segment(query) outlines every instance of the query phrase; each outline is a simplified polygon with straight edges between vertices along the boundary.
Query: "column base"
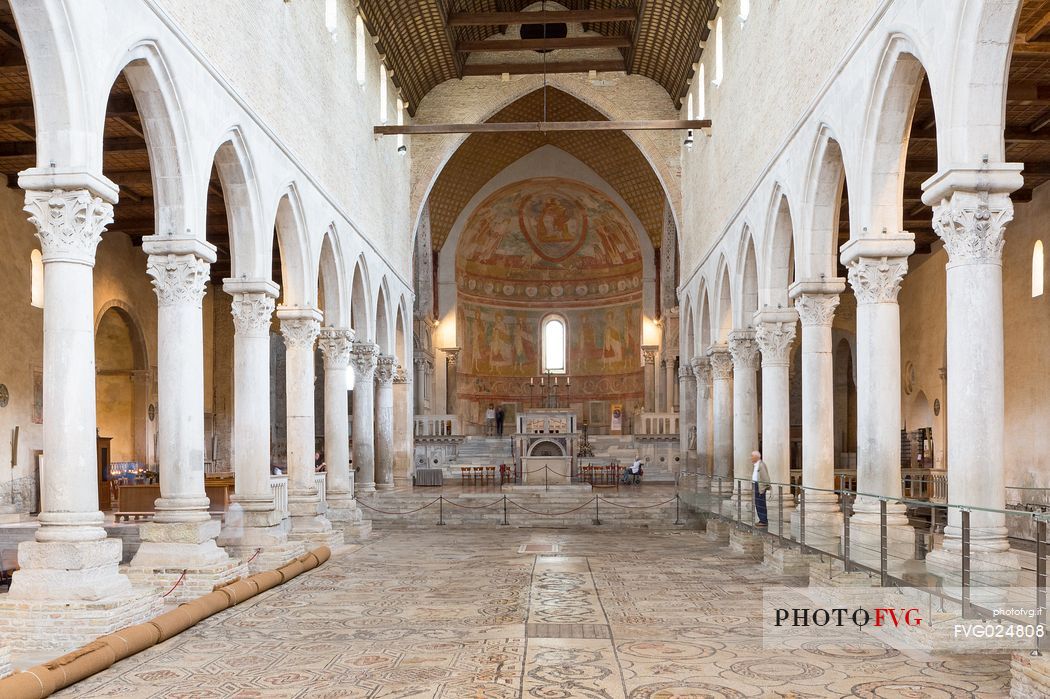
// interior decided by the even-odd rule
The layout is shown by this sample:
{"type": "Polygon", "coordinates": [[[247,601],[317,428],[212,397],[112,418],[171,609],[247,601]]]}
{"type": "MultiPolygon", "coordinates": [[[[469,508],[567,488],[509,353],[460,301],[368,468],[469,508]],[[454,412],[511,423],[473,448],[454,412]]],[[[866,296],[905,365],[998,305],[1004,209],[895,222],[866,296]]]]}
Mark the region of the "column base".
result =
{"type": "Polygon", "coordinates": [[[355,491],[358,493],[370,493],[376,491],[376,483],[372,482],[362,482],[356,482],[355,491]]]}
{"type": "Polygon", "coordinates": [[[224,516],[223,531],[237,529],[243,527],[251,527],[264,528],[282,524],[282,514],[274,509],[273,499],[264,502],[254,501],[232,501],[224,516]]]}
{"type": "Polygon", "coordinates": [[[249,574],[278,569],[308,551],[303,542],[292,542],[287,540],[282,543],[260,544],[247,544],[229,543],[223,546],[230,556],[243,562],[248,568],[249,574]]]}
{"type": "Polygon", "coordinates": [[[376,490],[384,491],[387,490],[391,490],[395,487],[393,483],[377,483],[375,486],[376,490]]]}
{"type": "Polygon", "coordinates": [[[345,544],[343,532],[331,528],[331,523],[329,523],[329,529],[320,531],[296,531],[293,527],[293,531],[289,535],[289,542],[300,542],[304,544],[308,550],[312,549],[319,546],[327,546],[331,548],[345,544]]]}
{"type": "Polygon", "coordinates": [[[335,530],[342,530],[345,541],[362,541],[368,538],[372,529],[372,522],[363,518],[362,512],[355,498],[339,495],[334,497],[329,496],[327,516],[335,530]]]}
{"type": "Polygon", "coordinates": [[[24,541],[18,544],[18,558],[21,569],[14,573],[8,597],[15,600],[94,601],[127,597],[133,594],[131,582],[117,570],[122,557],[123,542],[119,539],[109,538],[94,541],[76,542],[48,542],[24,541]]]}
{"type": "Polygon", "coordinates": [[[177,523],[166,523],[150,522],[141,524],[139,530],[142,543],[129,565],[133,568],[172,569],[202,568],[207,569],[232,563],[225,551],[216,545],[216,538],[220,535],[221,523],[217,520],[177,523]]]}
{"type": "MultiPolygon", "coordinates": [[[[134,560],[125,570],[126,574],[136,586],[150,589],[154,593],[165,595],[161,601],[166,605],[175,605],[190,601],[213,591],[218,587],[249,575],[249,567],[241,561],[229,558],[223,550],[219,549],[222,553],[224,561],[211,564],[151,565],[136,565],[134,560]]],[[[166,553],[171,554],[170,548],[166,553]]]]}
{"type": "Polygon", "coordinates": [[[778,544],[768,539],[763,545],[763,563],[764,567],[776,574],[781,576],[810,578],[810,565],[820,561],[819,555],[813,554],[803,554],[800,550],[789,545],[778,544]]]}
{"type": "MultiPolygon", "coordinates": [[[[843,521],[843,514],[839,511],[831,511],[827,510],[813,511],[808,500],[805,521],[805,544],[812,548],[837,554],[839,551],[843,521]]],[[[790,521],[791,538],[801,542],[801,513],[797,508],[791,512],[790,521]]]]}
{"type": "MultiPolygon", "coordinates": [[[[879,512],[858,511],[850,517],[850,560],[878,570],[881,564],[881,525],[879,512]]],[[[908,521],[905,506],[899,505],[887,512],[887,570],[897,575],[916,560],[915,531],[908,521]]]]}
{"type": "MultiPolygon", "coordinates": [[[[92,642],[98,637],[151,619],[162,611],[159,596],[151,591],[135,590],[129,594],[94,600],[65,600],[51,599],[41,600],[11,599],[9,595],[0,596],[0,636],[21,654],[44,652],[60,655],[92,642]]],[[[4,673],[4,658],[0,657],[0,678],[4,673]]]]}
{"type": "MultiPolygon", "coordinates": [[[[999,552],[970,550],[970,590],[971,600],[976,604],[992,608],[1009,604],[1009,588],[1018,585],[1022,574],[1020,556],[1012,551],[999,552]]],[[[925,561],[927,572],[942,578],[942,586],[957,598],[961,597],[962,575],[961,553],[947,548],[939,548],[927,554],[925,561]]]]}
{"type": "Polygon", "coordinates": [[[743,554],[758,558],[762,557],[763,547],[766,537],[760,534],[751,531],[747,529],[739,529],[734,527],[730,530],[729,537],[729,549],[734,552],[743,554]]]}

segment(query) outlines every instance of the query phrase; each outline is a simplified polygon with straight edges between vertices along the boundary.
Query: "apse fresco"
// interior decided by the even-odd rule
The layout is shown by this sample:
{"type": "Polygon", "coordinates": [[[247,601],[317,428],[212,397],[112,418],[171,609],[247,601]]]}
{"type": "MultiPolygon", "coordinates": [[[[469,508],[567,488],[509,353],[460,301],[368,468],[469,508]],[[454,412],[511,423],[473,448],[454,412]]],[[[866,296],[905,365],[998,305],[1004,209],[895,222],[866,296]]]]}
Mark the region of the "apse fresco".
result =
{"type": "Polygon", "coordinates": [[[642,260],[637,235],[623,212],[602,193],[581,182],[559,178],[538,178],[512,184],[490,195],[471,215],[461,235],[457,253],[457,279],[461,295],[518,302],[556,302],[571,305],[586,305],[626,300],[642,293],[642,260]]]}
{"type": "Polygon", "coordinates": [[[463,348],[458,363],[461,397],[467,397],[475,384],[510,399],[528,388],[526,378],[540,373],[540,323],[552,311],[564,316],[568,325],[569,374],[576,379],[573,393],[586,390],[590,398],[633,392],[640,369],[641,315],[643,265],[637,234],[625,215],[605,194],[581,182],[560,178],[543,178],[514,183],[492,194],[472,213],[461,235],[456,257],[458,294],[457,323],[458,344],[463,348]]]}

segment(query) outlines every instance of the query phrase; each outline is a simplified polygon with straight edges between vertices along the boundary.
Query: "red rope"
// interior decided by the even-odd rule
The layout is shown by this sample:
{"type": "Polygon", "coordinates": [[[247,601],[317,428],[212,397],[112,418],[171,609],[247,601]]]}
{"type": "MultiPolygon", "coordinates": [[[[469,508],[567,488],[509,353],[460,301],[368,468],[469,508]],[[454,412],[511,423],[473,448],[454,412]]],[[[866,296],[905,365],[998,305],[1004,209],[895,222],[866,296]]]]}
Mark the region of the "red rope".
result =
{"type": "Polygon", "coordinates": [[[162,599],[170,595],[182,582],[187,574],[187,570],[184,570],[174,585],[165,593],[161,597],[162,599]]]}
{"type": "Polygon", "coordinates": [[[257,548],[255,552],[245,563],[246,565],[251,563],[254,559],[260,555],[263,549],[261,548],[257,548]]]}

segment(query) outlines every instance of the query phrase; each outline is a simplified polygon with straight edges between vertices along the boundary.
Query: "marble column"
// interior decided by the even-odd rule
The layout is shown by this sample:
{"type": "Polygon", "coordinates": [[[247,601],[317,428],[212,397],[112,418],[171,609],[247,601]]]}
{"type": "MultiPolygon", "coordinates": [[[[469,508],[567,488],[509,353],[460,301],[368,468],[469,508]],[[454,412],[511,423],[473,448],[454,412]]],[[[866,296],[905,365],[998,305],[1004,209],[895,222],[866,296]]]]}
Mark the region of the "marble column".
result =
{"type": "Polygon", "coordinates": [[[425,357],[415,357],[413,363],[415,372],[414,374],[413,389],[415,412],[416,415],[424,415],[426,411],[425,399],[426,401],[425,383],[428,379],[427,371],[429,359],[425,357]]]}
{"type": "Polygon", "coordinates": [[[712,439],[713,435],[711,420],[711,361],[706,357],[694,357],[691,363],[696,384],[696,416],[697,482],[697,488],[701,490],[710,488],[710,478],[712,463],[712,439]]]}
{"type": "Polygon", "coordinates": [[[375,449],[374,426],[375,410],[374,406],[375,390],[374,378],[379,352],[377,344],[363,340],[355,340],[351,352],[351,360],[355,378],[353,394],[353,463],[356,473],[356,488],[359,493],[369,493],[376,491],[375,474],[375,449]]]}
{"type": "MultiPolygon", "coordinates": [[[[857,491],[866,495],[858,495],[853,506],[854,514],[851,518],[851,535],[858,558],[878,556],[879,550],[880,501],[876,496],[902,497],[900,431],[903,424],[901,409],[900,316],[897,296],[908,265],[907,257],[914,251],[913,236],[908,232],[897,236],[875,240],[855,240],[842,248],[843,261],[849,269],[849,280],[857,300],[857,424],[858,446],[857,491]]],[[[891,530],[891,566],[913,556],[914,541],[903,502],[890,501],[887,507],[887,522],[891,530]]]]}
{"type": "Polygon", "coordinates": [[[324,417],[326,480],[326,517],[336,526],[343,527],[344,535],[357,535],[352,529],[362,521],[362,514],[354,496],[354,484],[350,466],[349,412],[348,405],[348,373],[352,343],[355,335],[353,330],[343,328],[327,327],[321,330],[318,341],[324,360],[324,417]]]}
{"type": "MultiPolygon", "coordinates": [[[[758,401],[757,372],[760,360],[754,330],[733,330],[729,336],[729,349],[733,362],[733,476],[739,483],[741,478],[740,497],[745,504],[742,513],[745,518],[749,516],[746,508],[750,506],[752,495],[749,485],[753,470],[750,454],[759,447],[758,401]]],[[[734,483],[734,493],[737,487],[734,483]]]]}
{"type": "MultiPolygon", "coordinates": [[[[834,381],[832,325],[840,294],[845,288],[844,280],[836,278],[829,281],[797,282],[791,286],[790,292],[802,326],[801,350],[802,388],[802,486],[816,489],[805,492],[807,542],[817,546],[836,546],[839,538],[842,520],[839,501],[834,492],[835,441],[834,436],[834,381]]],[[[800,536],[800,514],[796,510],[791,517],[793,536],[800,536]]]]}
{"type": "Polygon", "coordinates": [[[667,361],[666,357],[661,357],[656,368],[657,369],[655,403],[656,407],[655,410],[661,412],[666,412],[667,398],[669,391],[668,375],[666,370],[667,366],[667,361]]]}
{"type": "Polygon", "coordinates": [[[682,363],[679,368],[679,380],[681,400],[679,414],[680,438],[680,453],[681,457],[680,470],[694,470],[697,450],[698,446],[696,428],[696,378],[690,364],[682,363]]]}
{"type": "Polygon", "coordinates": [[[131,562],[133,569],[157,571],[158,585],[163,586],[163,577],[174,570],[196,569],[200,576],[220,581],[234,563],[215,540],[220,533],[221,523],[210,516],[204,481],[204,352],[202,304],[209,276],[210,264],[215,261],[215,248],[201,239],[150,236],[143,239],[142,249],[148,256],[147,272],[152,278],[158,301],[158,431],[161,436],[158,447],[160,497],[155,503],[156,513],[152,522],[140,525],[139,532],[142,542],[131,562]]]}
{"type": "Polygon", "coordinates": [[[320,332],[321,311],[313,307],[291,307],[281,306],[277,312],[285,345],[288,499],[292,530],[289,538],[314,544],[324,543],[335,536],[331,523],[325,515],[325,506],[314,480],[316,444],[315,433],[315,344],[320,332]]]}
{"type": "Polygon", "coordinates": [[[445,366],[446,364],[446,414],[451,415],[457,415],[458,390],[457,371],[457,364],[460,348],[446,348],[442,350],[446,355],[445,366]]]}
{"type": "Polygon", "coordinates": [[[713,444],[712,448],[713,474],[717,478],[713,486],[723,495],[733,492],[732,478],[733,472],[733,361],[726,345],[720,344],[711,346],[708,352],[712,382],[713,444]]]}
{"type": "Polygon", "coordinates": [[[643,358],[644,408],[645,412],[655,412],[656,408],[656,392],[655,388],[656,378],[656,369],[655,364],[657,351],[657,347],[653,346],[642,346],[643,358]]]}
{"type": "Polygon", "coordinates": [[[376,489],[387,490],[394,488],[393,473],[394,447],[393,412],[393,381],[396,368],[396,357],[380,354],[377,358],[375,373],[375,428],[374,432],[375,448],[375,473],[376,489]]]}
{"type": "MultiPolygon", "coordinates": [[[[1002,285],[1002,251],[1006,226],[1013,219],[1013,207],[1009,194],[1021,186],[1020,164],[985,165],[976,170],[951,169],[926,185],[923,201],[934,207],[934,228],[943,241],[949,258],[946,270],[947,340],[947,382],[946,415],[948,440],[948,502],[1001,511],[1005,506],[1004,424],[1004,343],[1002,285]]],[[[972,567],[982,570],[1017,570],[1018,556],[1010,552],[1004,514],[974,510],[970,514],[970,539],[972,567]]],[[[958,568],[962,533],[961,511],[953,508],[949,512],[942,549],[926,559],[929,568],[958,568]]]]}
{"type": "Polygon", "coordinates": [[[270,331],[279,287],[269,280],[225,279],[223,289],[233,297],[231,308],[234,326],[234,363],[232,457],[235,476],[235,490],[220,541],[227,550],[235,555],[252,557],[254,548],[280,548],[287,543],[287,528],[281,512],[276,511],[270,483],[270,331]]]}
{"type": "Polygon", "coordinates": [[[791,350],[796,336],[797,314],[792,309],[762,311],[756,315],[756,340],[761,353],[762,381],[762,455],[772,482],[781,486],[774,485],[768,497],[770,530],[777,532],[777,501],[782,491],[786,500],[791,496],[787,486],[790,482],[790,390],[789,373],[791,350]]]}
{"type": "Polygon", "coordinates": [[[14,573],[9,593],[0,597],[0,618],[5,638],[22,651],[45,650],[63,652],[127,624],[141,622],[150,609],[141,604],[127,577],[117,572],[122,553],[122,540],[107,537],[98,503],[96,440],[93,273],[97,245],[106,226],[113,221],[111,201],[116,201],[116,187],[107,181],[85,175],[78,189],[57,189],[51,181],[39,182],[40,190],[31,189],[30,181],[49,177],[21,175],[20,185],[27,188],[24,207],[39,239],[44,267],[43,352],[44,410],[43,441],[46,463],[40,472],[41,508],[34,540],[18,544],[19,570],[14,573]],[[94,608],[99,626],[79,629],[69,620],[94,608]]]}
{"type": "MultiPolygon", "coordinates": [[[[665,368],[667,388],[665,398],[666,404],[661,408],[664,412],[671,413],[676,412],[676,407],[680,403],[675,400],[676,394],[680,394],[680,386],[680,382],[676,381],[675,374],[676,357],[671,355],[666,358],[666,364],[665,368]]],[[[679,377],[683,365],[691,376],[691,368],[687,363],[683,363],[679,369],[679,377]]],[[[692,396],[694,392],[691,389],[689,395],[692,396]]]]}

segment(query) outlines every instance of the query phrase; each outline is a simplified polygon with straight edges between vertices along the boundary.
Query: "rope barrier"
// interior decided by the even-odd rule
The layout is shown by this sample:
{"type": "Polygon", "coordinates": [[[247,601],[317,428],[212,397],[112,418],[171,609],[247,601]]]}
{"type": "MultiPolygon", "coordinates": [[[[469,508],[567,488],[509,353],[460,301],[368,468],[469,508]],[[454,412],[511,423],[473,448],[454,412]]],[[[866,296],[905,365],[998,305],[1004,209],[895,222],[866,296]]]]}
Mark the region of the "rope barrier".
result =
{"type": "Polygon", "coordinates": [[[651,505],[639,506],[634,506],[626,505],[607,500],[608,499],[597,496],[601,501],[611,505],[614,505],[622,508],[633,509],[646,509],[660,507],[669,503],[673,502],[678,498],[672,498],[662,502],[651,505]]]}
{"type": "Polygon", "coordinates": [[[254,554],[246,561],[245,562],[246,565],[249,564],[256,558],[260,555],[263,549],[261,548],[257,548],[254,554]]]}
{"type": "Polygon", "coordinates": [[[161,597],[162,599],[165,598],[174,592],[175,589],[182,583],[184,579],[187,574],[187,570],[183,570],[181,575],[172,587],[165,593],[161,597]]]}
{"type": "Polygon", "coordinates": [[[465,505],[457,503],[449,499],[444,499],[444,501],[454,506],[459,507],[465,509],[483,509],[497,505],[504,501],[502,497],[500,499],[491,503],[484,505],[465,505]]]}
{"type": "Polygon", "coordinates": [[[435,499],[423,506],[416,509],[403,512],[394,512],[381,510],[370,506],[366,504],[359,498],[358,500],[358,504],[372,511],[383,514],[399,516],[400,515],[412,514],[423,510],[443,499],[444,498],[440,497],[435,499]]]}
{"type": "Polygon", "coordinates": [[[559,516],[572,513],[587,507],[598,499],[597,498],[593,498],[577,508],[575,508],[564,512],[554,513],[544,513],[531,510],[517,503],[512,500],[508,500],[508,502],[529,513],[542,516],[559,516]]]}

